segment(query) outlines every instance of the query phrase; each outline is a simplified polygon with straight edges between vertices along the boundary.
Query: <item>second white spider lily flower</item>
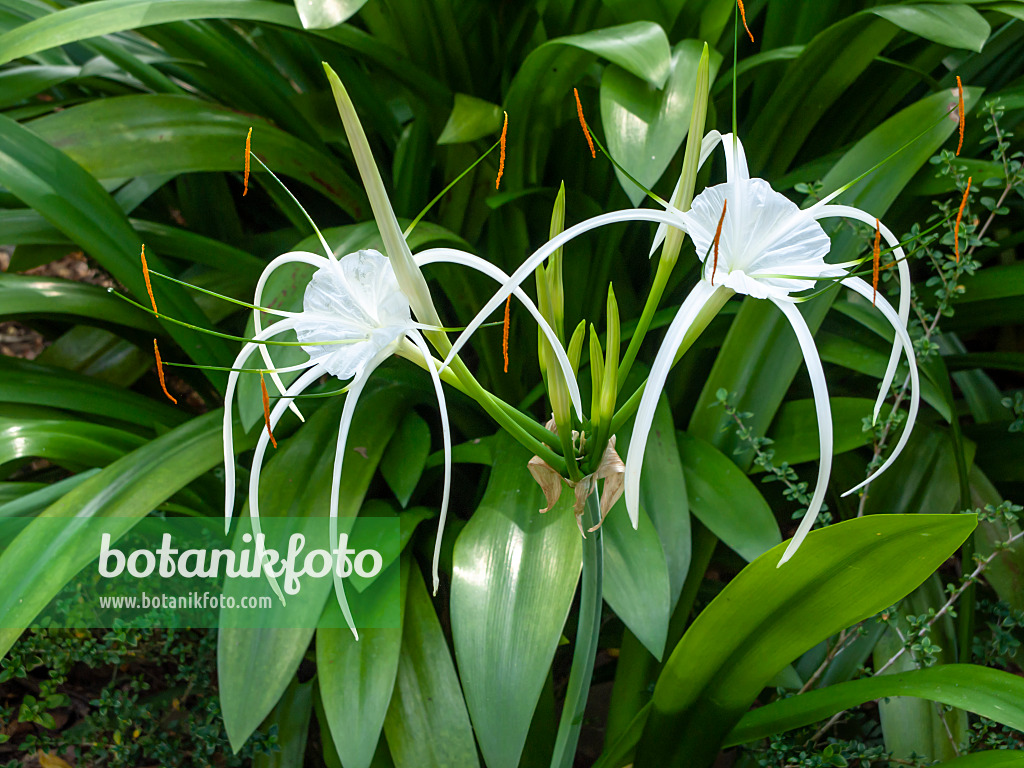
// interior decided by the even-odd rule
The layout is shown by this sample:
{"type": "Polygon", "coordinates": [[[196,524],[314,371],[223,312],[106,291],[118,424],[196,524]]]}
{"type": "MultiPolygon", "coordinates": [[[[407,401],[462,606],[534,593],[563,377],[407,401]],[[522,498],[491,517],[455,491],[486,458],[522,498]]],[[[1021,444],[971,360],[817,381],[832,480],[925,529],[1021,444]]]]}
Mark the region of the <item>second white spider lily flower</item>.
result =
{"type": "Polygon", "coordinates": [[[638,524],[640,472],[657,402],[680,347],[685,348],[735,292],[774,302],[793,327],[810,375],[819,424],[820,458],[817,484],[806,513],[779,564],[791,558],[811,528],[822,505],[831,469],[833,442],[831,413],[823,370],[811,333],[795,305],[801,298],[793,295],[812,289],[818,280],[836,280],[873,301],[895,330],[894,347],[874,412],[875,418],[887,394],[903,351],[907,355],[911,381],[908,421],[890,456],[868,479],[846,493],[853,493],[890,467],[905,446],[919,410],[919,383],[913,348],[906,326],[909,312],[909,273],[903,251],[893,234],[868,213],[852,207],[829,204],[835,194],[805,210],[771,188],[766,180],[750,177],[742,144],[737,137],[710,132],[702,142],[701,163],[722,143],[727,163],[727,182],[706,189],[694,199],[690,211],[637,209],[603,214],[569,228],[531,255],[474,319],[453,346],[449,361],[467,338],[500,303],[555,250],[582,233],[616,222],[649,221],[681,229],[689,235],[703,264],[700,280],[678,309],[656,357],[638,409],[625,472],[626,507],[635,528],[638,524]],[[891,248],[900,273],[900,300],[897,312],[863,280],[847,275],[852,264],[829,264],[825,260],[832,244],[818,221],[833,217],[851,218],[875,226],[891,248]]]}

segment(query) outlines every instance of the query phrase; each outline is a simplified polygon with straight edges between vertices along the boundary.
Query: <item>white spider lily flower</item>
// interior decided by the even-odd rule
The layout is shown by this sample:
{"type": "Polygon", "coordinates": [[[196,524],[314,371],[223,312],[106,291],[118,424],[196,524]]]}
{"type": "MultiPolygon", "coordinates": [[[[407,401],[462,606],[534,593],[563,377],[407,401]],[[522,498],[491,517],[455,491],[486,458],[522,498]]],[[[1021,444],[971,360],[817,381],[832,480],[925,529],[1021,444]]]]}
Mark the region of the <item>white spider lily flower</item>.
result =
{"type": "Polygon", "coordinates": [[[819,425],[820,461],[816,487],[805,515],[778,565],[791,558],[813,525],[823,501],[831,469],[833,436],[830,406],[823,370],[810,331],[794,304],[801,298],[793,295],[813,288],[818,279],[837,280],[874,303],[895,330],[894,346],[874,411],[875,419],[894,378],[902,352],[907,355],[911,380],[910,401],[907,422],[889,458],[867,479],[843,495],[853,493],[890,467],[905,446],[919,410],[919,380],[913,348],[907,329],[909,310],[909,271],[899,241],[869,213],[847,206],[829,204],[842,189],[804,211],[762,179],[750,178],[743,148],[738,138],[712,131],[702,140],[701,164],[721,142],[726,152],[727,182],[706,189],[694,199],[690,211],[637,209],[599,215],[567,229],[529,257],[478,314],[454,344],[446,365],[477,326],[549,255],[580,234],[608,224],[632,221],[649,221],[661,224],[655,240],[655,250],[671,225],[690,235],[703,266],[700,280],[680,306],[655,359],[636,416],[631,448],[626,462],[625,483],[626,506],[634,529],[638,523],[640,472],[657,402],[680,346],[686,347],[735,292],[774,302],[793,327],[810,375],[819,425]],[[830,264],[825,261],[831,243],[818,221],[835,217],[851,218],[875,226],[892,249],[900,275],[900,300],[897,312],[863,280],[848,275],[847,269],[855,264],[830,264]]]}

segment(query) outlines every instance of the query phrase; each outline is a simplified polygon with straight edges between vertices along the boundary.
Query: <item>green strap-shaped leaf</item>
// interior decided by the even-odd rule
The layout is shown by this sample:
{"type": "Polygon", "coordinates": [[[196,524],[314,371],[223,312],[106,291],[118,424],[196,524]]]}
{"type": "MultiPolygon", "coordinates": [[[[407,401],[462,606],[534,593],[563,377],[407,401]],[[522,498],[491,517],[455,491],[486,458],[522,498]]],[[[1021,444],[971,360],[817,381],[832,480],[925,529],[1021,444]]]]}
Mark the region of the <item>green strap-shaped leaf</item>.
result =
{"type": "Polygon", "coordinates": [[[466,700],[483,756],[489,768],[516,768],[573,597],[581,568],[581,543],[571,506],[572,491],[565,489],[557,506],[543,515],[538,511],[546,506],[541,492],[527,469],[528,453],[503,435],[494,446],[495,460],[484,497],[456,542],[451,599],[452,633],[466,700]]]}
{"type": "Polygon", "coordinates": [[[268,724],[277,726],[277,745],[279,749],[269,754],[261,754],[254,757],[253,768],[298,768],[304,764],[306,746],[313,705],[313,682],[299,683],[297,678],[292,681],[282,697],[278,705],[268,718],[268,724]]]}
{"type": "MultiPolygon", "coordinates": [[[[804,399],[785,402],[779,410],[768,434],[773,441],[774,462],[777,466],[783,463],[794,464],[817,460],[819,456],[818,426],[813,399],[804,399]]],[[[863,429],[863,418],[871,415],[874,401],[866,398],[832,397],[830,403],[834,432],[834,456],[871,443],[871,433],[863,429]]],[[[889,411],[884,408],[879,418],[884,419],[889,411]]]]}
{"type": "Polygon", "coordinates": [[[967,4],[944,3],[940,4],[921,3],[886,6],[873,8],[869,11],[891,22],[904,30],[923,38],[949,47],[966,49],[980,52],[991,33],[991,28],[979,12],[967,4]]]}
{"type": "Polygon", "coordinates": [[[366,0],[295,0],[295,6],[304,27],[308,29],[330,28],[343,23],[356,13],[365,4],[366,0]]]}
{"type": "Polygon", "coordinates": [[[387,743],[397,768],[417,768],[430,765],[439,768],[476,768],[479,764],[468,715],[447,644],[424,581],[418,567],[413,566],[410,573],[402,637],[402,647],[394,691],[384,724],[387,743]]]}
{"type": "Polygon", "coordinates": [[[21,418],[11,419],[0,416],[0,467],[7,462],[26,457],[44,458],[58,465],[71,468],[105,466],[146,442],[144,438],[117,428],[79,421],[61,420],[29,420],[21,418]]]}
{"type": "MultiPolygon", "coordinates": [[[[92,176],[66,155],[23,126],[4,116],[0,116],[0,184],[39,213],[95,258],[100,264],[137,297],[146,297],[146,291],[139,255],[143,245],[119,207],[92,176]]],[[[223,360],[230,359],[228,346],[223,340],[209,337],[173,324],[167,324],[168,333],[200,364],[223,365],[223,360]]],[[[202,327],[207,320],[183,287],[169,284],[153,286],[159,309],[167,315],[202,327]]],[[[152,254],[148,262],[153,269],[167,271],[156,254],[152,254]]],[[[225,374],[207,371],[208,376],[215,384],[226,380],[225,374]]]]}
{"type": "Polygon", "coordinates": [[[1019,768],[1024,765],[1024,751],[995,749],[966,755],[941,764],[935,768],[1019,768]]]}
{"type": "Polygon", "coordinates": [[[125,325],[151,335],[162,335],[163,331],[151,315],[128,304],[98,286],[57,278],[0,274],[0,314],[5,317],[18,315],[29,316],[69,316],[106,324],[125,325]]]}
{"type": "Polygon", "coordinates": [[[326,196],[358,220],[368,208],[362,189],[335,160],[261,119],[189,96],[146,94],[94,100],[36,120],[31,125],[33,132],[60,149],[96,177],[102,179],[202,171],[240,171],[243,165],[245,137],[249,128],[253,127],[253,151],[277,173],[299,179],[326,196]],[[110,136],[118,136],[118,142],[109,141],[110,136]]]}
{"type": "Polygon", "coordinates": [[[967,710],[1018,730],[1024,730],[1024,679],[1003,671],[967,664],[949,664],[846,682],[776,701],[748,712],[728,735],[725,745],[730,746],[748,742],[808,725],[824,720],[836,713],[876,699],[907,696],[926,699],[967,710]]]}
{"type": "Polygon", "coordinates": [[[811,534],[793,559],[780,569],[778,563],[785,545],[779,545],[745,568],[696,619],[669,658],[655,688],[651,712],[637,754],[636,766],[688,765],[696,768],[711,765],[729,732],[768,681],[796,657],[834,633],[880,611],[905,596],[947,559],[976,527],[976,517],[969,515],[873,515],[846,521],[811,534]]]}

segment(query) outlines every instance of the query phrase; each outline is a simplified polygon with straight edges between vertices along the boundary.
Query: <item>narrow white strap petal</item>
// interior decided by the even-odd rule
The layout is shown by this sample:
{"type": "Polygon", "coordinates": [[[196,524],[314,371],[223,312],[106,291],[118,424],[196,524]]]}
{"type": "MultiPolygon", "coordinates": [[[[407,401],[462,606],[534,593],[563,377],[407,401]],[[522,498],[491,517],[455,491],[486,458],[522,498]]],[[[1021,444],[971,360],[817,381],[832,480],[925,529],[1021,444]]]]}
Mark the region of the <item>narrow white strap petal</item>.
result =
{"type": "Polygon", "coordinates": [[[627,511],[634,529],[639,525],[639,483],[648,436],[651,429],[657,404],[678,349],[691,325],[716,289],[701,279],[684,301],[668,329],[650,372],[635,419],[625,465],[625,494],[627,511]]]}
{"type": "MultiPolygon", "coordinates": [[[[266,428],[263,428],[256,446],[250,475],[249,492],[249,509],[254,540],[258,540],[262,532],[259,520],[259,483],[264,456],[269,442],[269,434],[266,428]]],[[[301,393],[321,376],[326,371],[319,365],[314,365],[300,377],[286,390],[283,398],[276,403],[270,414],[270,422],[271,430],[275,428],[286,410],[291,398],[301,393]]],[[[274,592],[284,605],[285,600],[276,579],[270,572],[270,568],[267,564],[264,569],[274,592]]]]}
{"type": "MultiPolygon", "coordinates": [[[[911,383],[910,400],[907,419],[899,439],[888,459],[873,473],[866,479],[843,494],[844,497],[850,495],[871,482],[892,465],[907,443],[916,420],[920,403],[920,388],[918,370],[912,342],[904,324],[888,302],[881,295],[876,298],[876,305],[893,327],[899,340],[901,341],[908,358],[911,383]]],[[[870,300],[873,292],[871,285],[858,278],[849,278],[842,280],[843,284],[870,300]]]]}
{"type": "MultiPolygon", "coordinates": [[[[280,266],[290,263],[304,263],[319,269],[330,263],[328,259],[308,252],[298,251],[283,254],[273,259],[264,270],[258,281],[253,302],[257,306],[262,306],[262,293],[271,274],[280,266]]],[[[275,368],[269,351],[265,345],[261,345],[260,352],[266,366],[271,369],[275,368]]],[[[284,394],[286,388],[277,372],[271,372],[270,377],[280,394],[284,394]]],[[[257,335],[261,332],[261,311],[253,310],[254,328],[257,335]]],[[[300,420],[304,421],[304,417],[293,402],[289,407],[300,420]]]]}
{"type": "Polygon", "coordinates": [[[442,366],[442,371],[447,367],[472,335],[503,302],[553,253],[575,237],[593,229],[609,224],[638,221],[663,222],[682,228],[678,214],[652,209],[628,209],[600,215],[579,223],[565,230],[536,251],[522,264],[489,300],[455,341],[442,366]]]}
{"type": "Polygon", "coordinates": [[[823,369],[812,335],[802,316],[794,304],[775,301],[776,306],[781,310],[791,324],[801,349],[811,382],[818,424],[819,440],[819,465],[816,485],[806,512],[795,533],[778,564],[782,565],[793,556],[813,526],[823,503],[830,475],[833,455],[833,426],[828,391],[823,369]]]}
{"type": "Polygon", "coordinates": [[[409,334],[409,338],[416,344],[423,356],[424,361],[432,379],[438,403],[442,427],[444,458],[444,474],[443,493],[438,528],[433,557],[432,568],[433,593],[436,597],[439,585],[439,574],[438,569],[442,543],[442,538],[447,516],[450,495],[451,477],[451,437],[445,398],[440,378],[435,367],[431,354],[421,334],[414,331],[409,334]]]}
{"type": "Polygon", "coordinates": [[[721,136],[722,146],[726,156],[727,174],[727,182],[745,181],[749,179],[749,172],[744,149],[742,143],[738,137],[731,133],[721,136]]]}
{"type": "MultiPolygon", "coordinates": [[[[232,403],[239,376],[239,371],[230,371],[224,400],[223,429],[223,440],[225,483],[225,534],[229,532],[234,502],[235,471],[233,441],[232,403]]],[[[256,340],[263,341],[284,331],[293,329],[295,324],[293,320],[283,320],[256,334],[256,340]]],[[[232,368],[242,368],[257,346],[264,346],[250,342],[245,345],[233,363],[232,368]]]]}
{"type": "MultiPolygon", "coordinates": [[[[554,331],[527,294],[517,286],[512,293],[525,307],[535,319],[554,351],[570,394],[578,418],[583,421],[582,399],[579,388],[566,353],[554,331]]],[[[446,262],[468,267],[476,270],[503,284],[510,276],[495,265],[476,255],[449,248],[438,248],[427,250],[415,255],[414,259],[418,267],[437,262],[446,262]]]]}
{"type": "MultiPolygon", "coordinates": [[[[387,347],[377,353],[353,380],[347,393],[341,417],[332,476],[331,495],[329,512],[330,518],[329,526],[332,548],[338,540],[338,526],[337,522],[340,502],[340,486],[348,435],[354,416],[358,400],[370,376],[376,367],[393,352],[387,347]]],[[[358,634],[346,597],[342,578],[338,576],[337,570],[333,570],[336,597],[340,608],[356,640],[358,640],[358,634]]]]}
{"type": "MultiPolygon", "coordinates": [[[[899,284],[900,292],[898,310],[898,316],[904,328],[908,325],[910,307],[910,272],[905,253],[894,234],[883,224],[879,223],[879,232],[893,251],[899,273],[899,284]]],[[[900,361],[902,345],[899,339],[895,336],[889,361],[881,383],[873,412],[873,423],[877,422],[881,407],[888,395],[900,361]]],[[[866,212],[850,206],[840,205],[832,205],[813,210],[814,219],[834,217],[842,217],[854,219],[875,227],[876,219],[866,212]]]]}

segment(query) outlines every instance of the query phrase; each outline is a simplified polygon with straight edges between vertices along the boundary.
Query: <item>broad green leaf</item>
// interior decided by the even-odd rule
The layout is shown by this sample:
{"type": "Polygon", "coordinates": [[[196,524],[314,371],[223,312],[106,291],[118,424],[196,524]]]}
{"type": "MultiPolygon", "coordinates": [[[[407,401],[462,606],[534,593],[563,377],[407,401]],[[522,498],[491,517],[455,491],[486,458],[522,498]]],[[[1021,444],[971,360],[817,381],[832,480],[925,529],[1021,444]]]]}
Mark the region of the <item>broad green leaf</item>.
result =
{"type": "Polygon", "coordinates": [[[54,366],[85,375],[94,380],[126,387],[130,386],[150,370],[154,362],[148,350],[144,350],[112,333],[101,329],[80,325],[72,328],[55,340],[36,358],[38,362],[54,366]]]}
{"type": "Polygon", "coordinates": [[[45,509],[86,480],[101,470],[92,468],[51,484],[18,483],[10,482],[0,484],[0,518],[33,516],[45,509]]]}
{"type": "MultiPolygon", "coordinates": [[[[143,245],[120,209],[92,176],[65,154],[51,146],[28,129],[4,116],[0,116],[0,183],[26,204],[32,207],[91,255],[118,281],[129,288],[136,297],[146,297],[146,291],[139,256],[143,245]]],[[[169,323],[166,330],[199,364],[220,365],[229,356],[224,342],[169,323]]],[[[158,306],[164,314],[202,327],[206,318],[181,286],[169,285],[154,285],[158,306]]],[[[166,268],[155,253],[148,258],[151,268],[165,272],[166,268]]],[[[215,383],[227,380],[223,373],[207,371],[208,378],[215,383]]]]}
{"type": "Polygon", "coordinates": [[[883,18],[911,33],[923,38],[949,47],[981,51],[991,33],[991,28],[978,11],[966,4],[942,4],[916,3],[872,8],[870,12],[883,18]]]}
{"type": "MultiPolygon", "coordinates": [[[[601,80],[600,95],[601,116],[608,150],[614,159],[648,189],[652,189],[661,177],[685,138],[693,105],[695,79],[703,48],[703,41],[685,40],[676,45],[672,53],[669,78],[662,88],[656,88],[615,64],[606,67],[601,80]]],[[[620,184],[635,207],[646,193],[616,169],[620,184]]],[[[721,54],[712,52],[710,77],[713,82],[721,62],[721,54]]]]}
{"type": "Polygon", "coordinates": [[[581,567],[581,541],[572,510],[571,493],[566,491],[554,509],[541,515],[545,498],[527,470],[528,453],[504,435],[494,450],[495,460],[484,497],[455,544],[451,604],[452,634],[467,705],[484,759],[489,768],[517,767],[536,706],[573,599],[581,567]]]}
{"type": "Polygon", "coordinates": [[[486,137],[502,129],[503,121],[503,114],[500,106],[466,94],[455,93],[454,104],[440,136],[436,142],[440,145],[453,144],[469,142],[486,137]]]}
{"type": "Polygon", "coordinates": [[[1024,751],[999,749],[979,752],[962,756],[953,760],[941,764],[936,768],[1019,768],[1024,765],[1024,751]]]}
{"type": "Polygon", "coordinates": [[[288,687],[278,704],[268,717],[266,723],[277,728],[277,745],[279,749],[269,754],[258,754],[253,759],[253,768],[301,768],[305,763],[305,753],[313,702],[313,682],[299,683],[296,677],[288,687]]]}
{"type": "MultiPolygon", "coordinates": [[[[1020,531],[1019,524],[1007,525],[1003,523],[995,523],[981,520],[974,541],[980,556],[987,557],[998,549],[998,553],[985,571],[985,579],[998,595],[999,599],[1005,601],[1018,610],[1024,609],[1024,547],[1019,540],[1012,546],[1005,548],[1000,546],[1020,531]]],[[[1005,500],[977,465],[973,464],[970,469],[971,500],[974,505],[982,508],[990,504],[996,507],[1005,500]]]]}
{"type": "Polygon", "coordinates": [[[330,28],[343,23],[356,13],[365,4],[366,0],[294,0],[295,6],[300,18],[303,27],[307,29],[317,29],[330,28]]]}
{"type": "Polygon", "coordinates": [[[79,421],[28,419],[0,417],[0,466],[23,457],[44,458],[60,466],[72,468],[105,466],[144,444],[146,440],[140,436],[112,427],[79,421]]]}
{"type": "Polygon", "coordinates": [[[86,413],[93,417],[106,417],[150,428],[156,425],[177,426],[189,418],[185,412],[130,391],[94,380],[90,377],[29,361],[0,356],[0,402],[51,406],[71,411],[86,413]]]}
{"type": "Polygon", "coordinates": [[[974,529],[977,521],[972,515],[874,515],[850,520],[811,533],[793,559],[782,568],[777,565],[785,545],[781,544],[746,567],[694,621],[667,662],[655,689],[651,713],[637,755],[637,767],[682,763],[697,767],[711,764],[729,732],[768,681],[797,656],[833,634],[884,609],[916,587],[955,551],[974,529]]]}
{"type": "Polygon", "coordinates": [[[8,107],[30,98],[79,75],[81,67],[66,65],[31,65],[8,69],[0,73],[0,107],[8,107]]]}
{"type": "Polygon", "coordinates": [[[384,725],[388,746],[397,768],[417,768],[428,765],[443,768],[475,768],[479,765],[471,727],[450,652],[421,573],[414,565],[410,573],[402,635],[402,649],[394,688],[384,725]]]}
{"type": "Polygon", "coordinates": [[[1007,672],[969,664],[947,664],[845,682],[779,700],[755,709],[745,715],[727,737],[726,746],[746,743],[824,720],[836,713],[873,700],[898,697],[918,697],[967,710],[1018,730],[1024,730],[1024,680],[1007,672]]]}
{"type": "MultiPolygon", "coordinates": [[[[358,642],[347,629],[323,628],[317,630],[316,647],[319,687],[325,718],[337,756],[346,768],[368,768],[372,762],[382,731],[397,673],[402,639],[402,629],[400,625],[396,628],[364,629],[358,642]]],[[[406,580],[403,576],[401,591],[402,598],[401,615],[405,613],[406,580]]],[[[341,614],[335,603],[328,602],[328,610],[341,614]]],[[[403,569],[408,576],[409,564],[403,563],[403,569]]]]}
{"type": "MultiPolygon", "coordinates": [[[[122,531],[126,532],[157,505],[222,461],[221,411],[212,411],[166,433],[113,463],[72,490],[42,513],[43,517],[114,518],[121,520],[122,531]]],[[[0,597],[0,636],[0,655],[6,654],[21,632],[9,627],[26,626],[75,575],[98,555],[93,542],[73,537],[74,530],[69,526],[69,536],[54,538],[52,526],[37,528],[30,524],[0,557],[0,579],[6,587],[0,597]]]]}
{"type": "Polygon", "coordinates": [[[710,443],[685,432],[677,432],[677,439],[685,473],[690,510],[703,524],[723,542],[750,562],[781,542],[781,534],[770,507],[754,484],[738,467],[710,443]]]}
{"type": "Polygon", "coordinates": [[[638,638],[654,657],[660,660],[664,652],[670,612],[669,575],[665,553],[657,531],[643,506],[639,509],[639,525],[635,531],[630,524],[624,501],[620,499],[611,510],[602,527],[604,538],[604,599],[631,632],[638,638]]]}
{"type": "MultiPolygon", "coordinates": [[[[773,441],[771,448],[774,452],[774,463],[779,466],[783,463],[794,464],[817,460],[819,456],[818,426],[813,400],[805,399],[785,402],[777,413],[768,434],[773,441]]],[[[855,449],[871,442],[871,432],[864,430],[864,417],[871,417],[874,401],[865,398],[833,397],[830,401],[834,441],[834,456],[855,449]]],[[[887,418],[888,408],[883,408],[879,419],[887,418]]]]}
{"type": "Polygon", "coordinates": [[[422,475],[430,450],[431,434],[429,425],[417,414],[410,412],[402,421],[384,453],[381,463],[381,473],[403,508],[407,505],[412,494],[422,475]]]}
{"type": "Polygon", "coordinates": [[[25,276],[0,273],[0,314],[5,317],[22,315],[28,317],[68,315],[71,319],[80,318],[102,324],[124,325],[138,330],[147,335],[162,335],[162,330],[157,322],[149,314],[130,305],[101,287],[64,279],[41,276],[25,276]]]}
{"type": "MultiPolygon", "coordinates": [[[[319,580],[304,589],[317,591],[300,602],[290,602],[300,614],[292,628],[242,628],[232,625],[239,612],[222,612],[218,646],[218,673],[220,698],[227,735],[236,752],[273,708],[293,676],[313,636],[317,619],[333,588],[329,580],[319,580]]],[[[344,399],[336,398],[316,412],[296,434],[284,442],[262,471],[260,502],[264,514],[300,518],[326,515],[329,506],[338,426],[344,399]]],[[[356,517],[386,445],[409,405],[408,390],[401,386],[372,380],[358,403],[351,429],[341,481],[339,517],[356,517]]]]}
{"type": "Polygon", "coordinates": [[[253,127],[252,149],[275,173],[299,179],[326,196],[358,220],[367,208],[362,188],[333,159],[268,123],[231,109],[188,96],[146,94],[94,100],[33,121],[31,125],[33,132],[64,152],[96,177],[102,179],[202,171],[239,171],[243,163],[245,140],[249,127],[253,127]],[[116,143],[109,141],[111,134],[120,137],[116,143]]]}

